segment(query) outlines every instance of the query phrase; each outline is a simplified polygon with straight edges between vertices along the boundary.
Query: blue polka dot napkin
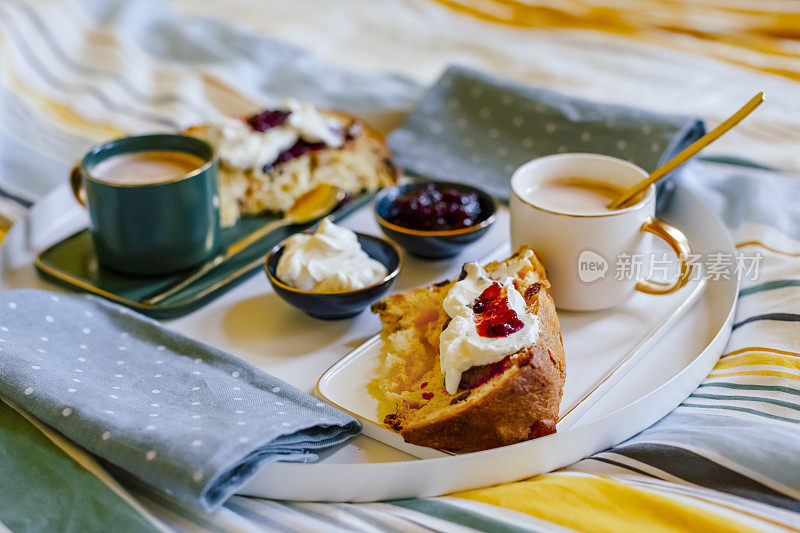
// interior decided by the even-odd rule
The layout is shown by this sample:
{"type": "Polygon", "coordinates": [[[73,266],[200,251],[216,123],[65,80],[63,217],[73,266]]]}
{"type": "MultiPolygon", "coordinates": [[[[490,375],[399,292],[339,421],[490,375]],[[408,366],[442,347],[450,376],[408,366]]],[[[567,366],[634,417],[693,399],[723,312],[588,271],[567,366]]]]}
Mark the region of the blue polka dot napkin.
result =
{"type": "Polygon", "coordinates": [[[229,354],[165,329],[158,322],[96,297],[64,295],[38,290],[11,290],[0,293],[0,391],[2,395],[96,455],[185,502],[211,510],[218,506],[262,466],[273,461],[314,462],[318,450],[340,444],[360,431],[358,421],[229,354]]]}
{"type": "MultiPolygon", "coordinates": [[[[391,133],[389,141],[397,163],[412,174],[433,179],[464,182],[477,186],[502,199],[509,199],[509,179],[514,170],[527,161],[545,155],[570,152],[586,152],[610,155],[630,161],[651,172],[705,133],[704,123],[700,119],[682,116],[658,114],[628,107],[604,104],[572,97],[550,90],[532,87],[458,66],[450,67],[420,101],[401,128],[391,133]]],[[[662,180],[659,186],[670,188],[673,183],[662,180]]],[[[667,197],[662,191],[659,200],[667,197]]]]}

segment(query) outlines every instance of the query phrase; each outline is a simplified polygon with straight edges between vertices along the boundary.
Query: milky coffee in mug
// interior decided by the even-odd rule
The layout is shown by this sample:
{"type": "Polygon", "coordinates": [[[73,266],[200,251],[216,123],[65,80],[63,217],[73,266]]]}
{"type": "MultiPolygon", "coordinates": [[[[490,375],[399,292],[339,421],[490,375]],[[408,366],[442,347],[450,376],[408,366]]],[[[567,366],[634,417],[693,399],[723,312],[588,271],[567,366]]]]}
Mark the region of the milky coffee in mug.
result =
{"type": "Polygon", "coordinates": [[[96,163],[91,170],[92,177],[105,183],[120,185],[152,185],[171,181],[202,167],[207,162],[203,159],[187,152],[154,150],[118,154],[96,163]]]}
{"type": "Polygon", "coordinates": [[[606,205],[619,196],[623,189],[606,183],[598,182],[579,177],[571,176],[546,181],[534,184],[524,192],[524,197],[530,199],[539,205],[555,211],[577,214],[599,212],[606,210],[606,205]]]}
{"type": "Polygon", "coordinates": [[[655,185],[651,186],[632,206],[611,211],[606,206],[624,190],[647,177],[647,173],[636,165],[613,157],[595,154],[557,154],[536,159],[521,166],[512,176],[510,205],[512,246],[516,249],[522,245],[527,245],[534,249],[546,268],[556,306],[568,310],[600,310],[618,305],[635,290],[651,294],[668,294],[685,285],[691,274],[687,259],[691,252],[687,239],[680,230],[655,218],[655,185]],[[663,239],[678,256],[681,270],[676,281],[667,284],[645,279],[617,277],[615,267],[621,257],[649,255],[651,242],[648,233],[663,239]]]}
{"type": "Polygon", "coordinates": [[[102,266],[129,275],[162,275],[183,271],[206,261],[219,250],[221,243],[217,178],[218,164],[214,150],[207,142],[194,137],[176,134],[154,134],[119,138],[93,147],[73,169],[71,176],[73,192],[80,203],[88,207],[96,255],[102,266]]]}

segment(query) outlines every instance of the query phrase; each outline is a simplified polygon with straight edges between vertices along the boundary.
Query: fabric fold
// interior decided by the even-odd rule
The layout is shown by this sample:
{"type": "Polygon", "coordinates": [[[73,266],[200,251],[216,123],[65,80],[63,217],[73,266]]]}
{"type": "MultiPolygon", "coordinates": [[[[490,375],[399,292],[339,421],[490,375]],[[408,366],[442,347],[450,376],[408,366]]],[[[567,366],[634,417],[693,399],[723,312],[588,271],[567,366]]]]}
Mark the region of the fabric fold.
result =
{"type": "MultiPolygon", "coordinates": [[[[395,154],[395,161],[412,175],[440,180],[464,182],[480,187],[504,201],[509,198],[509,179],[514,170],[527,161],[545,155],[570,152],[600,153],[625,159],[651,171],[666,162],[705,133],[704,123],[700,118],[659,114],[636,108],[600,103],[570,96],[553,90],[533,87],[460,66],[454,66],[447,69],[435,84],[427,91],[401,127],[389,135],[389,143],[395,154]]],[[[660,181],[659,203],[666,201],[675,183],[669,179],[660,181]]]]}
{"type": "Polygon", "coordinates": [[[357,420],[227,353],[170,331],[153,320],[94,296],[76,296],[24,289],[0,293],[0,392],[10,400],[99,457],[187,503],[213,511],[263,466],[274,461],[313,462],[317,451],[343,443],[361,430],[357,420]]]}

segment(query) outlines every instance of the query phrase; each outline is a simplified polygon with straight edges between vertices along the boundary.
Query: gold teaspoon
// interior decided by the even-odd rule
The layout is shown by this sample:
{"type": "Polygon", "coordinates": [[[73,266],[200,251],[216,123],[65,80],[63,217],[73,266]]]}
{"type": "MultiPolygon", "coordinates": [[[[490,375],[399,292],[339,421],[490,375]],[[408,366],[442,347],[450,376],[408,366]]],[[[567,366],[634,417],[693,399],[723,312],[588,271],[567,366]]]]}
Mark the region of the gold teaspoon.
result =
{"type": "Polygon", "coordinates": [[[142,300],[143,304],[154,305],[175,294],[188,286],[215,268],[277,229],[289,225],[306,223],[322,217],[334,210],[344,197],[344,191],[335,186],[327,184],[319,184],[296,199],[294,205],[288,210],[283,218],[267,224],[231,245],[223,252],[219,254],[176,283],[142,300]]]}
{"type": "Polygon", "coordinates": [[[606,206],[610,209],[618,209],[626,207],[631,204],[631,200],[654,183],[676,169],[735,126],[764,102],[764,93],[760,92],[733,115],[678,154],[668,162],[651,173],[647,178],[624,191],[621,195],[606,206]]]}

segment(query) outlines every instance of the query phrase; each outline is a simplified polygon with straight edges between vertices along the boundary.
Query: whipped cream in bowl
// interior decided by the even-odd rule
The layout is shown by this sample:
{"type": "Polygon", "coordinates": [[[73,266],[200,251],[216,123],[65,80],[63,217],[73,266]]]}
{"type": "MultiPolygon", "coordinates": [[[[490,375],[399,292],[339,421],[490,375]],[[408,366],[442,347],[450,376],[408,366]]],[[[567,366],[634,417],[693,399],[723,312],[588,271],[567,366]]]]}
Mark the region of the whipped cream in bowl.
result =
{"type": "Polygon", "coordinates": [[[401,254],[395,245],[389,241],[378,237],[357,233],[336,224],[326,218],[313,233],[302,233],[289,237],[275,247],[267,256],[266,265],[267,276],[276,293],[289,303],[315,317],[326,319],[336,319],[354,316],[364,310],[368,305],[388,291],[400,270],[401,254]]]}
{"type": "Polygon", "coordinates": [[[325,217],[314,234],[301,233],[284,240],[284,249],[277,266],[277,276],[284,282],[301,290],[317,292],[340,292],[360,289],[380,281],[388,274],[387,268],[380,262],[368,256],[361,247],[356,234],[348,229],[337,225],[325,217]]]}

